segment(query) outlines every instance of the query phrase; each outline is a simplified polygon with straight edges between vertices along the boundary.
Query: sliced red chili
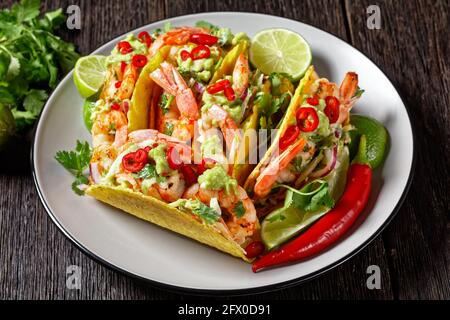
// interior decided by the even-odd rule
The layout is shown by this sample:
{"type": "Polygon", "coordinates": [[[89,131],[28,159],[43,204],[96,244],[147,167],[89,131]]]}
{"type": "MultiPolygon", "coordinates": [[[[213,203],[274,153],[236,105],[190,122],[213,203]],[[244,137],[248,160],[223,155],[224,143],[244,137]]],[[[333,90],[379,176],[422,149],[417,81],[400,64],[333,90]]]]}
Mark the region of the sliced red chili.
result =
{"type": "Polygon", "coordinates": [[[179,154],[178,150],[173,146],[169,146],[167,152],[167,158],[168,164],[171,169],[176,170],[180,169],[183,164],[183,163],[179,154]]]}
{"type": "Polygon", "coordinates": [[[147,31],[143,31],[138,34],[138,38],[142,43],[146,44],[147,47],[151,47],[150,46],[152,42],[152,39],[150,35],[147,31]]]}
{"type": "Polygon", "coordinates": [[[207,92],[210,94],[214,94],[222,91],[226,88],[231,86],[231,84],[229,80],[225,79],[223,80],[221,80],[207,87],[207,92]]]}
{"type": "Polygon", "coordinates": [[[120,104],[118,103],[114,103],[111,105],[111,109],[114,110],[119,110],[120,108],[120,104]]]}
{"type": "Polygon", "coordinates": [[[123,74],[127,66],[127,63],[123,61],[121,63],[121,70],[122,74],[123,74]]]}
{"type": "Polygon", "coordinates": [[[328,118],[331,124],[336,122],[338,120],[340,111],[339,109],[340,103],[338,99],[336,97],[332,96],[327,96],[325,100],[326,104],[326,106],[324,110],[324,112],[328,118]]]}
{"type": "Polygon", "coordinates": [[[315,109],[311,107],[302,107],[304,108],[300,108],[297,112],[297,124],[300,130],[304,132],[309,132],[313,131],[318,127],[319,123],[319,119],[317,113],[315,109]]]}
{"type": "Polygon", "coordinates": [[[137,54],[132,57],[132,62],[133,66],[138,67],[136,68],[141,68],[145,66],[147,62],[147,57],[145,55],[137,54]]]}
{"type": "Polygon", "coordinates": [[[135,173],[138,172],[144,168],[148,161],[148,153],[143,149],[139,149],[135,152],[133,152],[129,153],[122,158],[122,165],[125,170],[131,172],[135,173]]]}
{"type": "Polygon", "coordinates": [[[148,146],[144,148],[145,152],[147,152],[147,155],[148,153],[152,148],[149,146],[148,146]]]}
{"type": "Polygon", "coordinates": [[[225,95],[228,101],[230,101],[230,102],[235,100],[235,93],[231,86],[226,86],[228,87],[225,87],[224,91],[224,95],[225,95]]]}
{"type": "Polygon", "coordinates": [[[306,101],[309,105],[316,106],[319,104],[319,100],[317,96],[312,97],[308,98],[307,97],[306,101]]]}
{"type": "Polygon", "coordinates": [[[218,41],[218,37],[206,34],[196,33],[197,34],[192,34],[190,37],[190,42],[200,45],[208,45],[210,46],[216,44],[218,41]]]}
{"type": "Polygon", "coordinates": [[[182,61],[186,61],[189,57],[190,58],[191,55],[190,54],[187,50],[183,50],[180,52],[180,56],[182,60],[182,61]]]}
{"type": "Polygon", "coordinates": [[[197,182],[198,177],[197,175],[190,165],[183,164],[180,169],[184,177],[186,184],[189,186],[197,182]]]}
{"type": "Polygon", "coordinates": [[[206,170],[211,169],[216,163],[217,162],[213,159],[209,158],[203,158],[201,163],[198,165],[197,170],[197,174],[199,175],[203,174],[206,170]]]}
{"type": "Polygon", "coordinates": [[[210,57],[210,50],[207,46],[203,45],[198,45],[198,46],[194,48],[191,52],[191,59],[194,60],[205,59],[210,57]]]}
{"type": "Polygon", "coordinates": [[[120,87],[122,83],[122,81],[118,81],[114,84],[115,88],[120,88],[120,87]]]}
{"type": "Polygon", "coordinates": [[[264,244],[260,241],[254,241],[247,245],[245,249],[246,253],[246,257],[250,259],[254,258],[258,256],[264,252],[265,248],[264,244]]]}
{"type": "Polygon", "coordinates": [[[295,125],[291,125],[293,126],[288,127],[283,135],[280,139],[279,145],[279,149],[282,151],[284,150],[295,141],[298,136],[300,132],[300,129],[295,125]]]}
{"type": "Polygon", "coordinates": [[[117,44],[119,52],[122,54],[127,54],[133,51],[133,49],[129,42],[127,41],[121,41],[117,44]]]}

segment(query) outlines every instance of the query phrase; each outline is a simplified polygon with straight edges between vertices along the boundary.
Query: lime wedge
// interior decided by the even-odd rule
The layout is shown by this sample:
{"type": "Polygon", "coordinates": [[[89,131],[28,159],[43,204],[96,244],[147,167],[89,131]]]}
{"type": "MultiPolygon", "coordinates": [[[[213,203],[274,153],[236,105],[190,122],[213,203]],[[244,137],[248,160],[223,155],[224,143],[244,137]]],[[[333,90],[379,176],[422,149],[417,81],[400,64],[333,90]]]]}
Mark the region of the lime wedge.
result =
{"type": "Polygon", "coordinates": [[[98,55],[91,55],[89,56],[83,57],[78,60],[75,66],[74,75],[74,82],[81,96],[86,98],[91,96],[98,92],[105,80],[107,70],[106,67],[106,57],[98,55]]]}
{"type": "Polygon", "coordinates": [[[350,123],[356,127],[358,135],[360,135],[358,151],[354,160],[356,162],[363,163],[367,163],[374,169],[378,167],[383,162],[386,151],[386,146],[388,142],[388,135],[387,131],[381,123],[372,118],[359,115],[351,115],[350,123]]]}
{"type": "Polygon", "coordinates": [[[253,65],[264,73],[269,74],[273,72],[282,73],[286,73],[296,80],[303,76],[307,69],[310,65],[312,60],[312,55],[311,50],[307,42],[298,34],[292,31],[285,29],[267,29],[258,33],[253,37],[250,49],[250,60],[253,65]]]}

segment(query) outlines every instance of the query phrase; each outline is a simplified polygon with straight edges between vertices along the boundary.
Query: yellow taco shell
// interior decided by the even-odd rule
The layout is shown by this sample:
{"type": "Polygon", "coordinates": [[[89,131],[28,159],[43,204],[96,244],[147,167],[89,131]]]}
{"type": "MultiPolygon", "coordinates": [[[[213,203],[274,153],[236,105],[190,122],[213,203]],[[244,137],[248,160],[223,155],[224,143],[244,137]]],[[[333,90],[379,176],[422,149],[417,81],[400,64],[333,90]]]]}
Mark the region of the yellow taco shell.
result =
{"type": "Polygon", "coordinates": [[[168,204],[155,198],[130,190],[118,187],[114,187],[105,185],[92,185],[86,191],[87,194],[99,200],[122,210],[139,218],[180,234],[244,260],[247,262],[251,261],[245,255],[245,251],[235,242],[222,235],[211,226],[203,223],[195,219],[192,215],[188,213],[169,206],[168,204]]]}

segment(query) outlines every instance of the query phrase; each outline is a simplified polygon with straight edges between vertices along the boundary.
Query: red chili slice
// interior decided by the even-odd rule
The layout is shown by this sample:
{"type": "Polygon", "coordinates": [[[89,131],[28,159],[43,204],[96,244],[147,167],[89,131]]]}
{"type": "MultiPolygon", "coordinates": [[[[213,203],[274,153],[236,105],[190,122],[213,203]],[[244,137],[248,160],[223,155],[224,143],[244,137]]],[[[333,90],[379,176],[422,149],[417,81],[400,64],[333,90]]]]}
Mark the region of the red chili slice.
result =
{"type": "Polygon", "coordinates": [[[212,35],[196,33],[197,34],[192,34],[190,37],[190,42],[192,42],[199,45],[208,45],[210,46],[216,44],[218,41],[218,37],[212,36],[212,35]]]}
{"type": "Polygon", "coordinates": [[[184,177],[186,184],[189,186],[197,182],[198,177],[197,175],[190,165],[183,164],[180,169],[184,177]]]}
{"type": "Polygon", "coordinates": [[[183,163],[179,154],[178,150],[173,146],[169,146],[167,152],[167,159],[169,167],[174,170],[178,170],[183,164],[183,163]]]}
{"type": "Polygon", "coordinates": [[[319,100],[317,96],[312,97],[308,98],[307,97],[306,101],[309,105],[316,106],[319,104],[319,100]]]}
{"type": "Polygon", "coordinates": [[[190,54],[187,50],[183,50],[180,52],[180,56],[182,60],[182,61],[186,61],[189,57],[190,58],[191,55],[190,54]]]}
{"type": "Polygon", "coordinates": [[[126,66],[127,68],[127,63],[123,61],[121,63],[121,69],[122,75],[124,73],[126,66]]]}
{"type": "Polygon", "coordinates": [[[221,80],[217,82],[214,84],[208,86],[207,88],[207,92],[210,94],[214,94],[222,91],[226,88],[231,86],[231,84],[229,80],[225,79],[226,80],[221,80]]]}
{"type": "Polygon", "coordinates": [[[122,83],[122,81],[118,81],[114,84],[115,88],[120,88],[120,87],[122,83]]]}
{"type": "Polygon", "coordinates": [[[315,109],[311,107],[302,107],[304,108],[300,108],[297,112],[297,126],[298,124],[300,130],[304,132],[309,132],[313,131],[318,127],[319,123],[319,119],[317,113],[315,109]]]}
{"type": "Polygon", "coordinates": [[[206,170],[211,169],[216,163],[217,162],[213,159],[209,158],[203,158],[201,164],[198,165],[197,170],[197,174],[199,175],[203,174],[206,170]]]}
{"type": "Polygon", "coordinates": [[[324,112],[328,118],[331,124],[336,122],[338,120],[340,111],[339,109],[340,103],[338,99],[336,97],[332,96],[327,96],[325,100],[326,104],[326,109],[325,107],[324,112]]]}
{"type": "Polygon", "coordinates": [[[224,91],[224,95],[225,95],[228,101],[230,101],[230,102],[235,100],[235,93],[231,86],[226,86],[228,87],[225,87],[224,91]]]}
{"type": "Polygon", "coordinates": [[[114,110],[120,110],[120,104],[118,103],[114,103],[111,105],[111,109],[114,110]]]}
{"type": "Polygon", "coordinates": [[[247,245],[245,249],[246,253],[246,257],[250,259],[254,258],[258,256],[264,252],[265,248],[264,244],[260,241],[254,241],[247,245]]]}
{"type": "Polygon", "coordinates": [[[138,38],[142,43],[146,44],[147,47],[150,47],[152,42],[152,39],[150,35],[147,31],[143,31],[138,34],[138,38]]]}
{"type": "Polygon", "coordinates": [[[148,153],[143,149],[139,149],[135,152],[133,152],[129,153],[122,158],[122,165],[124,169],[130,172],[136,173],[143,169],[146,164],[148,161],[148,153]]]}
{"type": "Polygon", "coordinates": [[[127,41],[121,41],[117,44],[119,52],[122,54],[127,54],[133,51],[133,49],[129,42],[127,41]]]}
{"type": "Polygon", "coordinates": [[[132,62],[133,66],[138,67],[136,68],[141,68],[145,66],[147,62],[147,57],[145,55],[137,54],[132,57],[132,62]]]}
{"type": "Polygon", "coordinates": [[[291,125],[293,126],[288,127],[282,137],[280,138],[279,147],[280,150],[283,151],[296,140],[300,132],[300,129],[295,125],[291,125]]]}
{"type": "Polygon", "coordinates": [[[205,59],[210,57],[210,50],[207,46],[203,45],[198,45],[198,46],[194,48],[191,52],[191,59],[194,60],[205,59]]]}

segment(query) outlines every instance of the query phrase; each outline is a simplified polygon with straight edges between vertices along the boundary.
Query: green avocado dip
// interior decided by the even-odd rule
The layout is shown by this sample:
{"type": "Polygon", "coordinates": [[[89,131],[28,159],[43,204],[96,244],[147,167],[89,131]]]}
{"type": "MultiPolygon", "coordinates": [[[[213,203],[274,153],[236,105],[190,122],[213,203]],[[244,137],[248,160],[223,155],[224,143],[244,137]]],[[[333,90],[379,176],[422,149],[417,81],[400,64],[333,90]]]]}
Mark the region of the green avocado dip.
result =
{"type": "Polygon", "coordinates": [[[238,184],[236,180],[230,177],[222,166],[218,165],[213,168],[206,170],[203,174],[199,176],[198,180],[200,187],[206,189],[219,191],[224,189],[228,193],[232,192],[236,192],[236,189],[238,184]]]}

